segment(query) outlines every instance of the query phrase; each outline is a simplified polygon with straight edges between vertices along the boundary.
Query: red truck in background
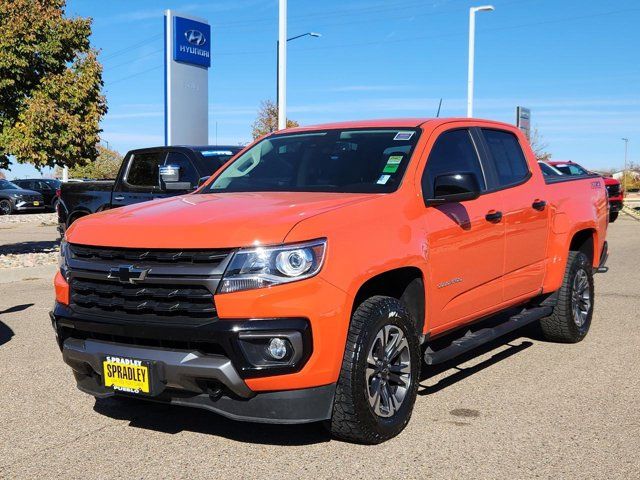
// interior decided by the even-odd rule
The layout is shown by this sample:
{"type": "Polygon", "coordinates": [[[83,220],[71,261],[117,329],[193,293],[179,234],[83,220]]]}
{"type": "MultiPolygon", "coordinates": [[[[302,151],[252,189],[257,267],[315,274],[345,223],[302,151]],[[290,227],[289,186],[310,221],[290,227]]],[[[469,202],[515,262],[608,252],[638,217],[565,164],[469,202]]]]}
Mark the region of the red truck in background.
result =
{"type": "MultiPolygon", "coordinates": [[[[620,182],[612,177],[603,177],[607,191],[609,200],[609,221],[614,223],[623,207],[624,191],[620,182]]],[[[546,163],[554,167],[564,174],[567,175],[584,175],[593,173],[576,163],[571,161],[547,161],[546,163]]]]}
{"type": "MultiPolygon", "coordinates": [[[[524,133],[512,125],[484,120],[438,118],[345,122],[278,131],[260,139],[228,163],[194,193],[104,211],[78,219],[66,232],[55,282],[56,302],[50,317],[63,358],[73,371],[78,389],[99,398],[117,395],[207,409],[237,420],[288,424],[321,421],[339,438],[362,443],[380,443],[398,434],[409,423],[422,372],[526,325],[537,321],[546,340],[579,343],[589,331],[595,304],[593,273],[606,270],[608,211],[603,179],[595,174],[543,176],[524,133]]],[[[535,371],[528,377],[513,381],[535,382],[535,371]]]]}

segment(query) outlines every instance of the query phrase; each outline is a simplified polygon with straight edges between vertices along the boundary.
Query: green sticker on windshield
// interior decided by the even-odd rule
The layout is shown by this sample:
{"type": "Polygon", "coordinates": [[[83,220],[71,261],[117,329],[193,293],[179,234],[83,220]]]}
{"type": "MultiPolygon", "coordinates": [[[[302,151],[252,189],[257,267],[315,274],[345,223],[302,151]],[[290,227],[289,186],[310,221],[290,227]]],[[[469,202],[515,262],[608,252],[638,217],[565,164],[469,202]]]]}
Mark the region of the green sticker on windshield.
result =
{"type": "Polygon", "coordinates": [[[402,155],[392,155],[394,156],[390,156],[383,170],[383,173],[396,173],[402,161],[403,157],[402,155]]]}

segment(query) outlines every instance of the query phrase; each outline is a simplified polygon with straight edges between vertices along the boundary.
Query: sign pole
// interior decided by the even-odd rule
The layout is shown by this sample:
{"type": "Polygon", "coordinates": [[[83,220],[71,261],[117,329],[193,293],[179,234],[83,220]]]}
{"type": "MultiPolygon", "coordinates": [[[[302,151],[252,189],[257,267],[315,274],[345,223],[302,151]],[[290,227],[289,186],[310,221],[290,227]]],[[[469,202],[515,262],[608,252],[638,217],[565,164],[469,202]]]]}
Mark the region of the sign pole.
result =
{"type": "Polygon", "coordinates": [[[278,83],[277,88],[278,92],[277,96],[278,104],[278,130],[286,128],[286,64],[287,60],[286,56],[287,50],[287,0],[279,0],[279,29],[278,52],[278,83]]]}

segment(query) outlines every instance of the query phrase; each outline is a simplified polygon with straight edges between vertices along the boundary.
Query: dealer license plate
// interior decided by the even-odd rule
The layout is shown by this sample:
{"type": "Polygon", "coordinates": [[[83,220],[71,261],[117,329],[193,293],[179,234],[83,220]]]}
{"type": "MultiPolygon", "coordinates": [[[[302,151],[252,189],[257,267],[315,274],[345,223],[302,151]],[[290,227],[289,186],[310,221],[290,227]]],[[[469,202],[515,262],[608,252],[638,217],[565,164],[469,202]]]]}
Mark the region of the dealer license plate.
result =
{"type": "Polygon", "coordinates": [[[105,387],[110,387],[117,391],[138,394],[150,394],[150,363],[142,360],[111,356],[107,356],[103,362],[103,377],[105,387]]]}
{"type": "Polygon", "coordinates": [[[40,204],[40,202],[38,201],[34,201],[33,204],[35,206],[39,206],[40,204]]]}

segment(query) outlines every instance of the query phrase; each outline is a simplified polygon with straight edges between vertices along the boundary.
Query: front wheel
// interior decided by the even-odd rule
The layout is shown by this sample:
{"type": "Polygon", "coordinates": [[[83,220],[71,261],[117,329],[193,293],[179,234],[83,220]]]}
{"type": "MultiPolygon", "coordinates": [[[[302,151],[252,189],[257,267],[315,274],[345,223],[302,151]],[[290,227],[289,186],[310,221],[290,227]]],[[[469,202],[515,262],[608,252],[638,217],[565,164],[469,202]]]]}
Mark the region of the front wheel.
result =
{"type": "Polygon", "coordinates": [[[619,212],[615,211],[617,212],[610,212],[609,215],[609,223],[611,223],[615,222],[618,217],[619,213],[619,212]]]}
{"type": "Polygon", "coordinates": [[[576,343],[582,340],[588,333],[592,319],[594,303],[594,293],[593,270],[591,263],[586,255],[581,252],[571,251],[569,254],[563,283],[558,293],[557,303],[554,307],[552,315],[539,321],[544,335],[548,340],[569,343],[576,343]]]}
{"type": "Polygon", "coordinates": [[[12,213],[13,209],[12,205],[10,201],[6,199],[2,199],[4,200],[0,200],[0,215],[9,215],[12,213]]]}
{"type": "Polygon", "coordinates": [[[375,296],[366,300],[357,308],[352,317],[341,372],[337,385],[332,418],[330,422],[331,433],[341,439],[360,443],[377,444],[395,436],[405,428],[411,416],[416,397],[421,365],[419,338],[416,326],[404,304],[392,297],[375,296]]]}

